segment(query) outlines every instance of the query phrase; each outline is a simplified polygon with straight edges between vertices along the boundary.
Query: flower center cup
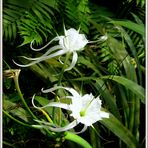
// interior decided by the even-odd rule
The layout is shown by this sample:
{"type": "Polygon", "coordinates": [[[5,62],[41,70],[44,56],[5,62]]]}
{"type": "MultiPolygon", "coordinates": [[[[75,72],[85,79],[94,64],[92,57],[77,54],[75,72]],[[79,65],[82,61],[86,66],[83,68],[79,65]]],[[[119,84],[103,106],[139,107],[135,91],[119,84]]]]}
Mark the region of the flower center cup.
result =
{"type": "Polygon", "coordinates": [[[86,110],[82,110],[81,112],[80,110],[80,116],[83,117],[85,116],[86,112],[86,110]]]}

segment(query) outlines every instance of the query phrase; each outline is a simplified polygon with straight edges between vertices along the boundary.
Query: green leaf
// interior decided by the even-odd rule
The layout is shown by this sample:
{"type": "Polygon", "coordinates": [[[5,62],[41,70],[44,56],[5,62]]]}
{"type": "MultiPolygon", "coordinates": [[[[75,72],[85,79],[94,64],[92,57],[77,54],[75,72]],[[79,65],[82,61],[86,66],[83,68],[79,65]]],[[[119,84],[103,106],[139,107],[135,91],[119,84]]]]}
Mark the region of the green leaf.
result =
{"type": "Polygon", "coordinates": [[[55,0],[48,1],[46,0],[41,0],[39,1],[46,5],[55,9],[57,9],[57,1],[55,0]]]}
{"type": "Polygon", "coordinates": [[[100,78],[105,79],[110,79],[119,83],[123,85],[127,88],[129,89],[134,93],[139,96],[142,102],[144,103],[145,101],[144,102],[145,96],[145,91],[143,87],[132,81],[126,78],[119,76],[109,75],[111,76],[104,76],[100,78]]]}
{"type": "Polygon", "coordinates": [[[85,140],[78,135],[75,134],[70,132],[65,132],[65,139],[68,140],[78,143],[80,145],[85,148],[92,148],[92,146],[85,140]]]}
{"type": "Polygon", "coordinates": [[[28,122],[28,117],[30,117],[27,111],[20,107],[18,108],[16,108],[10,111],[12,114],[18,117],[27,122],[28,122]]]}
{"type": "Polygon", "coordinates": [[[4,79],[4,86],[7,88],[5,89],[10,89],[11,85],[12,79],[6,79],[8,78],[4,79]]]}
{"type": "Polygon", "coordinates": [[[90,68],[100,75],[100,73],[94,64],[89,60],[81,56],[80,56],[78,60],[78,62],[83,64],[89,68],[90,68]]]}
{"type": "Polygon", "coordinates": [[[8,37],[9,41],[11,41],[12,35],[12,25],[9,25],[8,28],[8,37]]]}
{"type": "Polygon", "coordinates": [[[117,25],[120,25],[134,31],[142,35],[143,37],[145,33],[144,25],[142,24],[138,24],[128,20],[123,20],[125,21],[113,21],[109,22],[117,25]]]}
{"type": "MultiPolygon", "coordinates": [[[[45,105],[49,104],[50,101],[47,99],[43,97],[39,96],[35,96],[35,100],[39,102],[38,103],[42,106],[46,106],[45,105]]],[[[47,107],[43,109],[48,112],[49,115],[52,114],[53,108],[49,107],[47,107]]]]}
{"type": "Polygon", "coordinates": [[[43,15],[44,15],[49,19],[51,19],[50,16],[44,8],[43,6],[43,8],[40,6],[44,4],[41,3],[35,6],[37,10],[38,9],[42,14],[43,15]]]}
{"type": "Polygon", "coordinates": [[[96,79],[96,84],[93,85],[96,87],[97,93],[98,91],[100,95],[101,94],[102,97],[103,95],[103,100],[105,100],[105,102],[109,109],[116,117],[116,118],[121,119],[120,115],[116,102],[114,98],[110,93],[105,84],[105,82],[100,79],[96,79]]]}
{"type": "Polygon", "coordinates": [[[116,118],[115,118],[111,113],[109,118],[103,118],[105,119],[98,121],[100,122],[110,130],[124,142],[126,143],[128,147],[132,148],[136,148],[138,147],[138,143],[137,141],[130,131],[116,118]]]}
{"type": "Polygon", "coordinates": [[[40,5],[41,8],[44,9],[44,10],[48,16],[49,18],[50,15],[49,14],[53,15],[54,17],[54,14],[52,10],[47,6],[42,3],[37,4],[40,5]]]}
{"type": "Polygon", "coordinates": [[[28,117],[30,117],[27,111],[21,107],[18,107],[17,103],[14,103],[9,100],[5,99],[4,98],[3,105],[4,110],[5,110],[11,113],[15,116],[16,116],[25,121],[28,122],[28,117]]]}
{"type": "Polygon", "coordinates": [[[13,35],[13,39],[17,38],[16,37],[17,32],[16,23],[13,23],[12,26],[13,35]]]}

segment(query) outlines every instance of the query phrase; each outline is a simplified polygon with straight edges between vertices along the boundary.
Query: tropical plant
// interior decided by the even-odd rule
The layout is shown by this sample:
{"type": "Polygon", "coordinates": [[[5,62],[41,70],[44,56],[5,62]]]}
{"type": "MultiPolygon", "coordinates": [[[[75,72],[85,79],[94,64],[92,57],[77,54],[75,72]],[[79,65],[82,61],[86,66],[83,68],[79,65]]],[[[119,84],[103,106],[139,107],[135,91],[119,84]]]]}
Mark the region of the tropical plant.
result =
{"type": "MultiPolygon", "coordinates": [[[[43,143],[46,143],[47,147],[75,147],[80,145],[87,148],[93,147],[94,148],[111,146],[120,148],[127,147],[137,148],[144,146],[145,136],[141,130],[144,130],[144,121],[142,122],[141,112],[145,110],[144,82],[145,72],[145,52],[144,17],[145,13],[144,10],[145,4],[145,0],[127,0],[115,1],[114,5],[120,8],[111,11],[108,6],[102,6],[100,2],[95,2],[92,0],[35,0],[33,1],[5,0],[3,6],[3,27],[4,49],[4,93],[3,97],[4,129],[4,144],[13,147],[18,146],[15,142],[16,137],[11,136],[17,134],[21,135],[20,140],[27,139],[27,133],[19,127],[13,126],[11,128],[10,121],[14,124],[22,126],[28,131],[31,129],[33,134],[39,130],[38,134],[41,134],[43,143]],[[66,111],[61,108],[53,108],[59,103],[58,107],[70,103],[69,100],[73,96],[69,96],[69,93],[63,90],[57,90],[53,93],[45,94],[41,92],[40,88],[50,88],[56,85],[75,89],[79,93],[83,95],[92,93],[95,98],[99,96],[102,101],[103,109],[110,114],[109,118],[105,118],[96,122],[79,136],[71,132],[81,130],[81,124],[70,131],[64,131],[59,133],[50,129],[57,128],[59,131],[59,126],[65,127],[71,123],[72,119],[69,115],[70,111],[66,111]],[[78,52],[78,60],[74,67],[70,70],[65,71],[66,66],[71,64],[72,57],[69,56],[63,57],[54,56],[49,59],[44,56],[49,52],[51,48],[57,46],[58,42],[52,42],[48,47],[41,51],[31,51],[30,44],[35,48],[41,48],[56,36],[60,38],[64,31],[64,25],[66,29],[75,28],[81,34],[86,34],[86,38],[88,39],[88,43],[83,50],[78,52]],[[42,62],[32,65],[26,68],[17,67],[11,60],[13,58],[17,63],[26,64],[29,59],[39,59],[40,57],[45,58],[42,62]],[[7,134],[14,138],[12,143],[7,134]],[[31,100],[32,96],[34,101],[32,106],[31,100]],[[7,126],[12,130],[6,130],[7,126]],[[20,129],[20,134],[16,131],[20,129]],[[24,59],[24,56],[29,57],[24,59]],[[35,92],[36,97],[33,96],[35,92]]],[[[65,36],[61,45],[68,47],[65,36]]],[[[29,146],[24,141],[24,146],[29,146]]],[[[23,145],[21,143],[18,147],[23,145]]],[[[36,146],[40,147],[40,144],[36,146]]]]}

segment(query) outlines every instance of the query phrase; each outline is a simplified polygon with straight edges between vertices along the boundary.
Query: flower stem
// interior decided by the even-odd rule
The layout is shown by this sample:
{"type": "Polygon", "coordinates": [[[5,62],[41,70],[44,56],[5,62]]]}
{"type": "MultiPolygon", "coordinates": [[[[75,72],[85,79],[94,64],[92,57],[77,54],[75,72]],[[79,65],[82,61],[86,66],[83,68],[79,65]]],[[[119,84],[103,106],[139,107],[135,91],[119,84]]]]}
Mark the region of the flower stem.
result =
{"type": "Polygon", "coordinates": [[[37,118],[30,109],[27,104],[24,98],[20,89],[19,83],[18,80],[19,76],[20,75],[14,77],[14,79],[15,87],[24,105],[28,111],[32,116],[33,118],[37,119],[37,118]]]}
{"type": "Polygon", "coordinates": [[[61,85],[62,78],[64,73],[64,71],[66,67],[66,65],[70,56],[71,53],[67,53],[66,58],[64,62],[64,64],[62,68],[61,74],[60,75],[59,80],[57,84],[58,86],[61,85]]]}
{"type": "MultiPolygon", "coordinates": [[[[18,94],[20,97],[23,103],[27,110],[31,115],[34,119],[38,119],[33,113],[30,109],[25,100],[20,89],[19,82],[18,78],[19,80],[19,75],[21,70],[19,69],[8,69],[10,70],[5,70],[4,72],[5,76],[9,78],[13,78],[14,79],[15,87],[18,93],[18,94]]],[[[32,127],[34,127],[30,125],[22,122],[16,119],[7,112],[3,110],[4,113],[10,118],[20,124],[25,126],[32,127]]],[[[49,134],[50,135],[52,134],[47,130],[49,129],[45,129],[45,132],[49,134]]]]}
{"type": "MultiPolygon", "coordinates": [[[[61,71],[58,83],[57,82],[57,86],[60,86],[61,84],[62,79],[63,77],[64,71],[66,67],[66,65],[70,56],[71,53],[67,53],[66,58],[64,62],[64,64],[61,71]]],[[[59,107],[58,118],[59,116],[58,121],[59,123],[57,124],[61,125],[61,110],[59,107]]],[[[56,96],[55,99],[56,102],[60,102],[60,100],[58,96],[56,96]]],[[[55,110],[53,107],[53,119],[55,119],[55,110]]],[[[58,89],[56,92],[57,95],[58,91],[58,89]]]]}
{"type": "Polygon", "coordinates": [[[79,144],[85,148],[92,148],[92,147],[86,140],[75,134],[70,132],[65,132],[65,139],[68,140],[75,142],[79,144]]]}

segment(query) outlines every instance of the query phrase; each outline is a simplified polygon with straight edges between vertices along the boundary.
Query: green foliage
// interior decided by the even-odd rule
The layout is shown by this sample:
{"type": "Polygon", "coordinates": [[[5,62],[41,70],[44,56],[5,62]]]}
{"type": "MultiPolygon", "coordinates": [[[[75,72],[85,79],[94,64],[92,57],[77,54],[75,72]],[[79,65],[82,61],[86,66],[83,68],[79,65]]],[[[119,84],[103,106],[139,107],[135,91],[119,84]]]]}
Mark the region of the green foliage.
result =
{"type": "Polygon", "coordinates": [[[142,102],[144,103],[145,102],[144,98],[145,99],[144,91],[145,92],[143,88],[143,87],[140,86],[135,83],[134,82],[123,77],[117,76],[105,76],[107,77],[103,77],[101,78],[105,78],[113,80],[123,85],[127,88],[131,90],[131,92],[132,90],[134,94],[135,93],[140,97],[142,102]],[[133,86],[135,87],[130,87],[133,86]]]}
{"type": "Polygon", "coordinates": [[[18,33],[22,36],[24,41],[23,41],[22,45],[27,44],[34,40],[37,44],[42,44],[43,42],[43,37],[46,42],[47,40],[47,39],[52,33],[53,29],[53,25],[54,13],[52,9],[56,10],[56,2],[54,1],[46,1],[42,0],[38,1],[39,0],[33,1],[27,1],[27,2],[23,0],[24,1],[12,0],[7,0],[4,4],[4,8],[3,13],[4,13],[3,17],[4,21],[4,39],[8,41],[13,41],[18,33]]]}
{"type": "MultiPolygon", "coordinates": [[[[74,68],[70,71],[64,72],[60,85],[74,88],[83,94],[90,93],[100,97],[102,101],[104,109],[110,113],[110,118],[97,122],[94,126],[96,131],[92,129],[81,134],[83,139],[68,132],[67,138],[63,133],[55,133],[45,129],[39,130],[38,135],[42,136],[48,140],[40,139],[50,147],[58,146],[63,144],[63,147],[80,147],[73,143],[77,142],[81,145],[87,144],[87,147],[92,147],[87,143],[91,141],[94,148],[101,147],[116,147],[130,147],[135,148],[142,144],[145,135],[140,130],[140,125],[144,129],[143,123],[141,120],[141,111],[145,110],[144,106],[145,98],[144,90],[145,64],[145,49],[144,22],[143,17],[145,14],[144,12],[145,0],[122,0],[115,3],[120,3],[120,9],[115,13],[106,7],[89,0],[36,0],[32,1],[6,0],[3,6],[3,27],[4,49],[9,51],[4,53],[4,57],[11,67],[17,67],[9,60],[21,54],[30,57],[37,57],[45,51],[37,52],[31,52],[28,46],[33,40],[35,47],[41,46],[45,44],[57,34],[61,35],[64,25],[68,28],[80,29],[80,32],[85,33],[89,41],[95,41],[87,45],[84,50],[78,53],[78,61],[74,68]],[[73,141],[69,143],[72,139],[68,136],[74,136],[73,141]],[[102,36],[107,38],[104,40],[100,40],[102,36]],[[13,47],[11,43],[17,44],[13,47]],[[103,138],[107,139],[106,142],[103,138]]],[[[33,94],[36,93],[36,104],[42,107],[52,101],[56,95],[63,98],[59,101],[69,103],[63,97],[66,93],[62,91],[46,95],[41,93],[40,88],[49,88],[58,83],[63,65],[59,62],[57,57],[31,66],[27,69],[35,74],[32,76],[24,75],[20,81],[20,86],[23,90],[26,102],[35,116],[33,119],[24,106],[15,90],[15,87],[11,79],[4,79],[4,95],[3,106],[6,123],[15,119],[21,123],[18,134],[15,121],[12,126],[4,123],[5,125],[4,135],[5,145],[14,146],[10,144],[11,140],[6,134],[8,133],[12,135],[22,135],[21,139],[26,138],[28,130],[20,130],[23,126],[22,121],[25,129],[35,123],[34,119],[48,120],[44,114],[30,105],[33,94]],[[28,86],[24,85],[24,81],[29,82],[28,86]],[[42,86],[40,80],[44,82],[42,86]],[[10,128],[9,132],[6,127],[10,128]],[[29,89],[31,93],[27,93],[29,89]]],[[[61,120],[63,126],[71,122],[71,118],[65,110],[60,110],[61,120]]],[[[59,119],[58,115],[59,111],[49,107],[44,110],[52,119],[54,115],[59,119]]],[[[25,64],[20,56],[18,60],[25,64]]],[[[4,69],[11,69],[7,65],[4,69]]],[[[33,129],[32,135],[36,133],[33,129]]],[[[22,72],[26,70],[22,67],[22,72]]],[[[36,147],[41,147],[37,143],[36,147]]]]}
{"type": "Polygon", "coordinates": [[[133,148],[137,148],[138,146],[137,140],[135,138],[130,131],[123,126],[120,121],[119,121],[112,115],[111,114],[109,119],[104,119],[103,121],[99,121],[102,123],[107,127],[114,133],[119,137],[120,137],[120,139],[124,141],[127,145],[129,147],[133,148]]]}
{"type": "Polygon", "coordinates": [[[76,28],[76,29],[81,28],[81,32],[82,31],[86,33],[90,32],[89,31],[89,24],[88,20],[90,13],[89,5],[89,1],[87,0],[75,0],[67,1],[61,0],[63,1],[59,1],[60,10],[62,7],[62,16],[64,19],[64,23],[69,26],[76,28]]]}

